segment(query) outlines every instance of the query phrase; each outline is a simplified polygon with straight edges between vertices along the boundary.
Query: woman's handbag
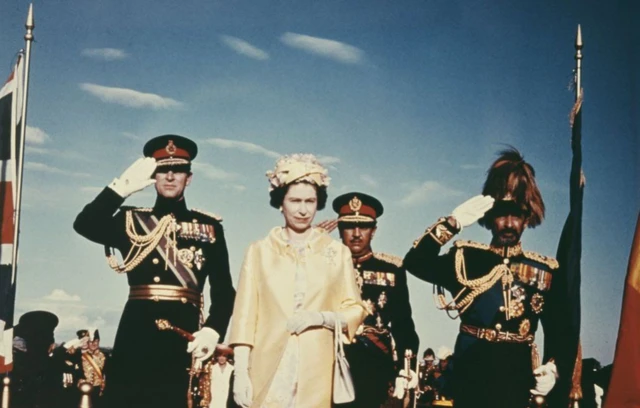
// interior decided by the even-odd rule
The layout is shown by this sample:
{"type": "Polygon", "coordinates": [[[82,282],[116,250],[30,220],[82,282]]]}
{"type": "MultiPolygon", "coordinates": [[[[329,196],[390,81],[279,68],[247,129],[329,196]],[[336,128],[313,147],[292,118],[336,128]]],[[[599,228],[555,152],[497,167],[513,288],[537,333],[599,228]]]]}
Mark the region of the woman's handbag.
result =
{"type": "Polygon", "coordinates": [[[355,400],[355,392],[352,378],[348,362],[345,356],[343,344],[341,337],[341,330],[342,326],[340,320],[336,318],[334,333],[334,363],[333,386],[333,402],[338,404],[351,402],[355,400]]]}

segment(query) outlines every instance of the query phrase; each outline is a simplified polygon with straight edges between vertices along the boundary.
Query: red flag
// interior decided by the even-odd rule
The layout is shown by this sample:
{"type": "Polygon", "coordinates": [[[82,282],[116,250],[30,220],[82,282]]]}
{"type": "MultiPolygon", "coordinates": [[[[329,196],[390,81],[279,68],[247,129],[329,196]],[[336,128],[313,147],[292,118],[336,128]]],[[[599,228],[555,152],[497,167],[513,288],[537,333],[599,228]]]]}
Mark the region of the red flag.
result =
{"type": "Polygon", "coordinates": [[[604,406],[606,408],[635,408],[640,407],[640,214],[637,223],[629,261],[625,286],[619,330],[611,378],[604,406]]]}
{"type": "Polygon", "coordinates": [[[0,91],[0,256],[0,373],[11,371],[12,365],[13,321],[14,315],[16,282],[13,264],[13,253],[14,246],[16,190],[18,155],[21,120],[22,94],[23,89],[22,74],[22,58],[19,58],[14,70],[0,91]]]}

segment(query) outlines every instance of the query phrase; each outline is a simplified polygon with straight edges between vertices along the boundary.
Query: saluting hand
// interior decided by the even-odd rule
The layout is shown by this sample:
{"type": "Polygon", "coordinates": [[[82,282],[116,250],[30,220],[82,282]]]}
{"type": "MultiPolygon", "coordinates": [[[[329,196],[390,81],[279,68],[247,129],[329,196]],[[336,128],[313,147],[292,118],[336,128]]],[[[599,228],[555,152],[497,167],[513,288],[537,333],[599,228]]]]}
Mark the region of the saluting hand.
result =
{"type": "Polygon", "coordinates": [[[465,227],[469,226],[473,224],[485,215],[485,213],[492,208],[495,200],[493,197],[486,195],[478,195],[469,199],[454,209],[451,215],[458,222],[458,226],[461,230],[465,227]]]}
{"type": "Polygon", "coordinates": [[[112,190],[122,197],[125,198],[136,192],[141,190],[155,183],[155,179],[151,178],[156,169],[157,165],[155,159],[150,157],[145,157],[137,160],[128,168],[124,171],[120,177],[113,180],[113,181],[109,186],[112,190]]]}

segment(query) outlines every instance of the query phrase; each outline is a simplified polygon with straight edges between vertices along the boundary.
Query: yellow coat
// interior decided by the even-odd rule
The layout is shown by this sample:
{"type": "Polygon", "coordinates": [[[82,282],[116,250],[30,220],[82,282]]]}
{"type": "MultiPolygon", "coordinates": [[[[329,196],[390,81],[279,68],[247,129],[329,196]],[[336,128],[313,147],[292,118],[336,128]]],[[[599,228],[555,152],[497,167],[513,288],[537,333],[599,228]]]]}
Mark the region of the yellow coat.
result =
{"type": "MultiPolygon", "coordinates": [[[[294,307],[294,281],[298,259],[297,251],[281,238],[282,227],[272,229],[266,238],[251,244],[247,251],[242,268],[234,308],[230,336],[230,345],[247,345],[252,347],[249,368],[253,389],[253,407],[260,407],[266,396],[290,335],[286,328],[287,319],[292,316],[294,307]]],[[[331,238],[324,230],[316,229],[317,236],[307,243],[310,249],[306,261],[302,263],[307,284],[302,309],[310,311],[340,311],[347,324],[347,335],[350,340],[366,315],[355,280],[355,274],[349,249],[341,243],[331,238]]],[[[323,328],[312,328],[298,335],[299,351],[299,373],[296,406],[308,408],[327,408],[331,406],[334,352],[333,347],[333,331],[323,328]]]]}

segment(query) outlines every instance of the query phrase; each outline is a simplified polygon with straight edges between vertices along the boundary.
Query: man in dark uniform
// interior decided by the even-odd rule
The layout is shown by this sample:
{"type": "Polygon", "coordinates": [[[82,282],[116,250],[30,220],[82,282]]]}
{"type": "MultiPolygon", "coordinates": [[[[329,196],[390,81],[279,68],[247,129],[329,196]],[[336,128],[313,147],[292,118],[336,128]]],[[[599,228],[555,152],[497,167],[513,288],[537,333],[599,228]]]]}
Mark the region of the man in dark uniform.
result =
{"type": "Polygon", "coordinates": [[[342,241],[351,251],[363,302],[369,313],[359,330],[353,344],[346,346],[345,351],[351,370],[355,388],[356,398],[348,407],[379,407],[387,397],[388,383],[394,383],[394,377],[400,376],[400,389],[395,389],[395,396],[403,399],[405,390],[409,386],[405,378],[411,377],[411,388],[417,383],[417,375],[400,371],[403,367],[405,351],[409,349],[414,357],[419,343],[412,316],[405,270],[401,266],[401,258],[372,251],[371,242],[376,232],[377,218],[383,214],[383,206],[376,198],[359,192],[352,192],[337,197],[333,202],[333,209],[338,215],[338,226],[342,241]]]}
{"type": "Polygon", "coordinates": [[[65,373],[70,372],[62,365],[68,350],[82,346],[82,342],[73,340],[65,343],[61,346],[55,346],[54,331],[59,321],[55,314],[45,311],[30,311],[21,316],[18,324],[14,328],[13,349],[14,367],[11,373],[11,408],[50,408],[63,406],[64,397],[63,384],[65,373]]]}
{"type": "Polygon", "coordinates": [[[540,321],[545,329],[545,342],[552,358],[554,342],[558,335],[555,325],[547,324],[555,311],[549,307],[550,296],[554,296],[552,280],[559,267],[556,260],[522,249],[520,239],[525,227],[534,227],[540,224],[544,216],[544,204],[536,183],[534,170],[514,148],[502,151],[489,170],[482,194],[467,201],[455,209],[449,217],[441,218],[417,240],[404,259],[404,266],[415,276],[438,286],[440,306],[450,314],[461,318],[460,332],[456,341],[453,393],[456,408],[477,407],[495,407],[516,408],[527,407],[531,394],[546,395],[553,387],[556,380],[556,366],[550,361],[538,367],[539,360],[533,337],[540,321]],[[439,257],[440,249],[457,233],[479,220],[481,225],[491,230],[493,238],[489,245],[468,241],[456,241],[449,252],[439,257]],[[442,287],[453,294],[454,298],[450,303],[445,302],[442,287]]]}
{"type": "Polygon", "coordinates": [[[192,178],[191,162],[197,155],[197,145],[189,139],[175,135],[163,135],[148,141],[143,150],[145,158],[139,159],[100,193],[96,199],[84,208],[75,221],[74,228],[82,236],[105,246],[109,265],[119,273],[126,273],[130,288],[129,299],[122,314],[114,345],[105,394],[107,407],[186,407],[189,384],[188,370],[192,365],[192,356],[198,364],[210,357],[220,339],[224,338],[232,311],[235,294],[230,275],[227,247],[220,218],[212,214],[187,208],[184,193],[192,178]],[[155,205],[151,208],[120,207],[126,197],[154,183],[157,194],[155,205]],[[174,326],[194,334],[195,340],[189,343],[181,336],[170,331],[158,331],[156,319],[166,319],[174,326]],[[208,318],[204,320],[202,292],[207,278],[209,279],[211,305],[208,318]],[[118,248],[125,263],[120,265],[111,251],[118,248]]]}
{"type": "Polygon", "coordinates": [[[107,363],[107,356],[100,349],[100,337],[98,329],[91,331],[85,329],[77,331],[78,339],[86,339],[86,345],[75,351],[72,356],[67,358],[65,364],[74,366],[73,376],[67,387],[75,391],[76,396],[73,401],[76,406],[80,398],[78,387],[81,383],[86,382],[92,386],[92,390],[90,394],[93,407],[101,407],[103,393],[105,385],[105,371],[107,363]]]}

